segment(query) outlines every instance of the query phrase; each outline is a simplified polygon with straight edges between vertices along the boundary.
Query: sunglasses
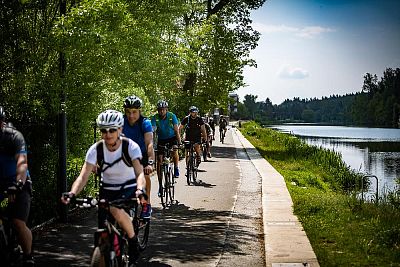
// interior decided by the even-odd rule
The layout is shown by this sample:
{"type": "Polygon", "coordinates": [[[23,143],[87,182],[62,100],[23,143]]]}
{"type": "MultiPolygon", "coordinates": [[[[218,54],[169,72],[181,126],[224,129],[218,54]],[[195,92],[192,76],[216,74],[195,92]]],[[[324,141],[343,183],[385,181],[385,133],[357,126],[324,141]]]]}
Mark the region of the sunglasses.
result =
{"type": "Polygon", "coordinates": [[[106,129],[100,129],[100,132],[103,134],[108,133],[106,132],[113,133],[117,131],[117,129],[115,128],[110,128],[106,129]]]}

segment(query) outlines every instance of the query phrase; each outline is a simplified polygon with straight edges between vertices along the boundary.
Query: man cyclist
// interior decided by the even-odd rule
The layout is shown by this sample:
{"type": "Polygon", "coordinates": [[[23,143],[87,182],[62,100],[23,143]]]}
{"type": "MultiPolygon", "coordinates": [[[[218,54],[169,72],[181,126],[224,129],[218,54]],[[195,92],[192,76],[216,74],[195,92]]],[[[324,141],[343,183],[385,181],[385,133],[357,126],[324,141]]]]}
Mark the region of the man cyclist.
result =
{"type": "MultiPolygon", "coordinates": [[[[185,140],[194,143],[194,147],[196,154],[196,158],[197,166],[201,163],[201,149],[200,145],[202,140],[202,136],[205,137],[207,136],[206,130],[202,118],[198,116],[199,111],[197,107],[191,106],[189,109],[189,115],[184,118],[181,122],[180,129],[181,131],[185,127],[185,140]]],[[[187,149],[186,158],[186,162],[188,159],[188,150],[187,149]]]]}
{"type": "Polygon", "coordinates": [[[227,129],[228,122],[227,121],[223,115],[220,115],[219,122],[219,127],[220,135],[221,137],[221,133],[223,130],[223,135],[225,136],[227,129]]]}
{"type": "MultiPolygon", "coordinates": [[[[117,199],[125,199],[135,197],[141,198],[145,192],[146,181],[144,177],[143,168],[140,162],[142,156],[140,148],[138,144],[128,138],[122,137],[122,127],[124,123],[124,119],[122,113],[114,110],[106,110],[98,115],[96,122],[101,132],[101,136],[102,140],[92,145],[87,152],[84,164],[79,175],[72,185],[70,193],[68,192],[69,198],[61,197],[61,201],[65,204],[69,203],[71,198],[79,194],[87,183],[92,170],[99,164],[97,148],[103,150],[104,164],[98,166],[101,176],[100,191],[99,198],[111,201],[117,199]],[[128,142],[128,152],[131,162],[125,162],[123,159],[123,142],[128,142]]],[[[134,265],[139,256],[138,238],[135,235],[132,223],[128,213],[127,214],[123,208],[111,207],[109,211],[121,227],[128,235],[129,249],[129,263],[134,265]]]]}
{"type": "Polygon", "coordinates": [[[5,115],[4,108],[0,105],[0,202],[6,197],[8,197],[8,209],[11,220],[16,230],[18,240],[23,252],[23,266],[34,266],[34,261],[32,255],[32,235],[31,230],[27,227],[27,222],[30,210],[32,189],[30,179],[28,175],[28,167],[26,145],[23,135],[13,127],[5,123],[5,115]],[[6,191],[8,192],[7,196],[2,194],[6,191]]]}
{"type": "MultiPolygon", "coordinates": [[[[151,122],[153,127],[154,133],[156,134],[157,140],[158,162],[157,160],[157,172],[159,184],[159,190],[158,194],[161,195],[162,185],[161,187],[162,181],[161,180],[162,178],[160,173],[161,169],[161,164],[163,161],[164,146],[175,147],[177,148],[181,143],[181,138],[179,130],[179,122],[175,114],[168,111],[168,102],[164,100],[159,100],[157,104],[157,109],[158,113],[152,116],[151,122]]],[[[173,151],[174,171],[174,176],[178,178],[179,176],[179,157],[178,152],[176,149],[173,151]]]]}
{"type": "Polygon", "coordinates": [[[143,157],[141,161],[144,168],[144,173],[146,181],[146,191],[149,197],[147,204],[142,207],[144,211],[142,215],[143,217],[148,218],[151,216],[152,209],[150,204],[151,184],[150,176],[153,171],[154,161],[155,157],[153,145],[153,131],[151,121],[143,116],[141,112],[142,106],[142,100],[138,97],[134,95],[126,97],[123,106],[125,112],[123,129],[122,132],[125,136],[131,139],[137,143],[140,147],[143,157]]]}

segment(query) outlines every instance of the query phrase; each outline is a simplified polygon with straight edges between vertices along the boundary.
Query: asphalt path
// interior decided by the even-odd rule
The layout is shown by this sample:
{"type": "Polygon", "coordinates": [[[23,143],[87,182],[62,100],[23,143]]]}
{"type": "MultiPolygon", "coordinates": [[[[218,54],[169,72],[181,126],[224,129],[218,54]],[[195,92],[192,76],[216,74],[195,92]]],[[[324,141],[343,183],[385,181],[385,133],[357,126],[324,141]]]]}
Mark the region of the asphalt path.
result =
{"type": "MultiPolygon", "coordinates": [[[[188,186],[186,182],[184,161],[179,162],[181,174],[175,188],[176,204],[163,209],[156,194],[158,186],[156,176],[152,176],[152,190],[151,194],[153,211],[148,248],[143,253],[138,266],[265,266],[262,218],[261,191],[261,180],[260,176],[244,150],[234,128],[228,129],[224,145],[218,141],[218,129],[212,150],[212,158],[200,164],[198,176],[199,184],[188,186]]],[[[69,215],[68,223],[52,223],[34,231],[34,250],[36,262],[36,266],[88,266],[90,261],[90,255],[93,248],[93,234],[96,229],[96,210],[79,210],[69,215]]]]}

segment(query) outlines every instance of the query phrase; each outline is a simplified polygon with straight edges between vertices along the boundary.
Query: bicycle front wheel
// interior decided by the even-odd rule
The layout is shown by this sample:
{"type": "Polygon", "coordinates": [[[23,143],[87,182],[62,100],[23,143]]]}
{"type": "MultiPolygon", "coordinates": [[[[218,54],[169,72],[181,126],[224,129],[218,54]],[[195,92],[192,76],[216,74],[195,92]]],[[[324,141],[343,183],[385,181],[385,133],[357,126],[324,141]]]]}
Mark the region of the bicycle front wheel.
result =
{"type": "Polygon", "coordinates": [[[166,202],[167,200],[166,193],[167,195],[165,183],[166,179],[166,173],[165,166],[162,166],[161,171],[161,183],[162,191],[160,195],[161,201],[162,206],[165,208],[167,204],[166,202]]]}
{"type": "Polygon", "coordinates": [[[192,171],[193,162],[192,164],[192,158],[191,156],[188,160],[187,165],[187,171],[186,175],[187,179],[187,185],[190,185],[191,181],[192,171]]]}
{"type": "Polygon", "coordinates": [[[167,177],[166,176],[168,183],[168,196],[171,206],[174,200],[174,177],[172,172],[172,168],[170,166],[169,169],[167,177]]]}
{"type": "Polygon", "coordinates": [[[203,154],[202,152],[203,160],[204,162],[207,161],[207,145],[203,145],[202,150],[203,154]]]}
{"type": "Polygon", "coordinates": [[[145,250],[147,246],[150,228],[150,219],[141,219],[137,218],[133,221],[135,234],[136,235],[138,239],[139,249],[141,251],[145,250]]]}
{"type": "Polygon", "coordinates": [[[90,267],[107,267],[111,264],[106,264],[107,261],[106,261],[104,256],[102,252],[101,251],[100,247],[96,246],[92,254],[91,260],[90,267]]]}

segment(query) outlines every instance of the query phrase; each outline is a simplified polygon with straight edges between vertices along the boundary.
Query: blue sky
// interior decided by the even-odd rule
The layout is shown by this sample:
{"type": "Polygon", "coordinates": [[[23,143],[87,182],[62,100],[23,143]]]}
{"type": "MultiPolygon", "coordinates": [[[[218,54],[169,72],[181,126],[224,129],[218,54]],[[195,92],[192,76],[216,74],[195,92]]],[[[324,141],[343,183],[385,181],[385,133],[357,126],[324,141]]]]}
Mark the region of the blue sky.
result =
{"type": "Polygon", "coordinates": [[[332,0],[328,1],[316,0],[267,0],[261,8],[252,12],[253,27],[261,33],[258,47],[251,53],[251,57],[256,60],[258,68],[245,68],[244,75],[247,86],[237,91],[242,102],[246,94],[258,95],[257,101],[264,101],[267,97],[275,104],[279,104],[286,99],[291,99],[295,97],[310,98],[359,92],[363,83],[363,76],[368,72],[377,75],[379,79],[387,67],[393,68],[400,67],[400,0],[332,0]]]}

